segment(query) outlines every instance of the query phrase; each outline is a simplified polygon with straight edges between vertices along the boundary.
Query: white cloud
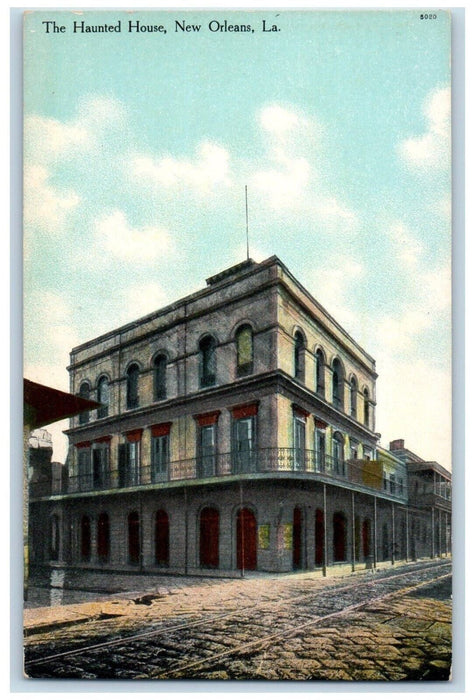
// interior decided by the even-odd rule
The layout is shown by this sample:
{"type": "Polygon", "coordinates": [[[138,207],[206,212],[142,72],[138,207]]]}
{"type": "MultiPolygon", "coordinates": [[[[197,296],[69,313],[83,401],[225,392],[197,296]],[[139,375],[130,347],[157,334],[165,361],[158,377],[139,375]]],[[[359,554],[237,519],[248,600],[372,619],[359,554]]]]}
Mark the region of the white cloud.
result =
{"type": "Polygon", "coordinates": [[[309,123],[295,112],[284,108],[279,105],[271,105],[262,109],[259,114],[259,121],[263,129],[269,132],[282,136],[286,134],[291,130],[302,125],[309,123]]]}
{"type": "Polygon", "coordinates": [[[27,163],[36,164],[54,164],[61,158],[79,155],[96,147],[105,130],[115,126],[122,126],[125,116],[125,110],[121,103],[114,99],[101,96],[88,96],[80,103],[77,116],[73,120],[63,121],[38,115],[26,115],[25,120],[25,159],[27,163]]]}
{"type": "Polygon", "coordinates": [[[68,214],[75,210],[81,201],[79,195],[73,190],[62,191],[51,184],[49,172],[45,167],[38,165],[25,166],[24,175],[24,222],[26,226],[37,226],[47,233],[56,233],[60,231],[68,214]]]}
{"type": "Polygon", "coordinates": [[[125,300],[123,314],[127,321],[149,314],[165,306],[171,301],[163,288],[159,283],[149,282],[132,287],[125,292],[125,300]]]}
{"type": "MultiPolygon", "coordinates": [[[[31,369],[37,372],[39,368],[46,373],[42,380],[47,385],[49,377],[57,376],[54,367],[60,366],[59,374],[65,382],[67,378],[64,368],[68,362],[70,349],[77,344],[78,340],[73,320],[73,313],[70,305],[67,300],[58,293],[47,290],[43,290],[28,296],[26,302],[24,314],[25,318],[25,359],[31,369]],[[47,328],[47,335],[36,332],[36,328],[47,328]],[[51,367],[45,370],[49,365],[51,359],[51,367]]],[[[59,384],[57,388],[62,388],[59,384]]]]}
{"type": "Polygon", "coordinates": [[[397,222],[389,228],[389,236],[395,245],[396,253],[396,257],[402,265],[403,270],[409,268],[412,270],[418,266],[424,249],[420,241],[413,235],[408,226],[401,222],[397,222]]]}
{"type": "Polygon", "coordinates": [[[121,210],[117,210],[96,220],[94,227],[96,242],[106,251],[121,260],[139,262],[151,262],[161,256],[168,256],[174,249],[173,241],[169,232],[165,229],[158,226],[145,226],[141,228],[132,228],[129,224],[125,215],[121,210]]]}
{"type": "Polygon", "coordinates": [[[228,151],[219,145],[206,141],[197,148],[196,156],[193,160],[187,159],[179,159],[169,156],[158,159],[154,159],[149,156],[135,156],[132,161],[132,174],[138,179],[163,188],[176,188],[187,187],[201,194],[206,194],[218,186],[227,186],[231,185],[230,158],[228,151]]]}
{"type": "Polygon", "coordinates": [[[412,307],[403,311],[393,316],[385,316],[378,320],[375,325],[376,335],[380,344],[384,349],[384,353],[412,352],[419,336],[431,327],[433,320],[430,315],[426,310],[412,307]]]}
{"type": "Polygon", "coordinates": [[[321,125],[297,111],[274,104],[265,107],[258,112],[258,123],[268,150],[262,165],[250,164],[248,179],[253,190],[259,192],[264,203],[280,216],[284,215],[304,217],[310,223],[319,222],[326,226],[328,232],[337,229],[340,234],[353,232],[358,224],[358,218],[355,212],[331,193],[325,185],[321,173],[323,166],[323,130],[321,125]]]}
{"type": "Polygon", "coordinates": [[[377,428],[382,434],[384,442],[403,437],[407,447],[414,450],[425,460],[434,459],[447,468],[451,469],[451,375],[450,360],[446,368],[441,369],[422,359],[412,356],[408,359],[397,359],[382,354],[378,362],[378,387],[377,428]]]}
{"type": "Polygon", "coordinates": [[[348,258],[339,260],[337,265],[333,265],[329,262],[327,266],[314,271],[309,287],[315,297],[332,316],[349,332],[362,327],[362,309],[357,310],[349,302],[353,297],[352,291],[365,272],[365,267],[359,262],[348,258]]]}
{"type": "Polygon", "coordinates": [[[404,141],[398,146],[399,153],[403,159],[409,166],[426,171],[448,167],[450,162],[450,147],[451,137],[450,133],[451,123],[451,97],[450,88],[442,88],[432,92],[427,98],[424,108],[424,113],[427,123],[427,131],[419,136],[415,136],[404,141]]]}

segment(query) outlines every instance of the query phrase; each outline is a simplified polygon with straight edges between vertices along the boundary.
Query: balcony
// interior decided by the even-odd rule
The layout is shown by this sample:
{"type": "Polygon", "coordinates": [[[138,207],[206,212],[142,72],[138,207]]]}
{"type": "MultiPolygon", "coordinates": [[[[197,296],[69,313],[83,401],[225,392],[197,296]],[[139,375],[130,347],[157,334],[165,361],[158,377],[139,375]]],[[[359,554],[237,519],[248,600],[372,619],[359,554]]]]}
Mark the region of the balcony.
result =
{"type": "Polygon", "coordinates": [[[216,480],[242,475],[282,475],[286,474],[305,475],[310,479],[324,481],[329,484],[348,485],[359,485],[362,490],[383,495],[403,501],[407,495],[406,487],[400,484],[394,493],[384,489],[382,462],[377,461],[355,460],[338,460],[330,455],[322,455],[314,451],[290,448],[264,448],[245,452],[207,455],[201,459],[197,458],[175,461],[157,466],[142,465],[140,470],[131,467],[105,472],[101,471],[69,477],[66,483],[58,480],[30,484],[30,497],[35,498],[53,495],[88,493],[133,488],[149,487],[155,484],[168,484],[197,480],[216,480]]]}

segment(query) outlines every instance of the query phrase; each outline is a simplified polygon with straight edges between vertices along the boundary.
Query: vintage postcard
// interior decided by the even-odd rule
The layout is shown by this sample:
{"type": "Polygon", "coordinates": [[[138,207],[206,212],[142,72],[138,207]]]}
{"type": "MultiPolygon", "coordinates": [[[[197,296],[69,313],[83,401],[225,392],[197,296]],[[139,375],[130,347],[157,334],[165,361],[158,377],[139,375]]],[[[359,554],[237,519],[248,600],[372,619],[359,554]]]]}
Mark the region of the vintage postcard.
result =
{"type": "Polygon", "coordinates": [[[27,679],[87,679],[450,682],[452,670],[451,581],[451,15],[442,10],[294,11],[167,10],[31,11],[24,14],[24,495],[24,672],[27,679]]]}

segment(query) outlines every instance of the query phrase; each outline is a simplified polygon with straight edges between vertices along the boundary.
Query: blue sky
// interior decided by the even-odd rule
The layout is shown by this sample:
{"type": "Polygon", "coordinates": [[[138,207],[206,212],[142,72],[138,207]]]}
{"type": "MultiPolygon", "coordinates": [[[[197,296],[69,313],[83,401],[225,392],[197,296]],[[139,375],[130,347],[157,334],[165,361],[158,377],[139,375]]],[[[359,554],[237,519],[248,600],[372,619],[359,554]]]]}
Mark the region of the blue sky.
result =
{"type": "MultiPolygon", "coordinates": [[[[401,436],[414,451],[450,467],[450,91],[449,17],[439,12],[436,20],[420,21],[420,12],[187,12],[176,10],[165,13],[31,13],[25,26],[25,376],[67,390],[69,348],[204,286],[205,278],[245,257],[244,185],[249,191],[251,255],[258,260],[277,254],[309,290],[376,359],[378,373],[376,419],[383,446],[401,436]],[[74,35],[72,23],[83,18],[88,24],[122,23],[122,33],[74,35]],[[149,24],[165,24],[168,34],[130,34],[125,30],[129,18],[149,24]],[[209,21],[226,19],[233,24],[251,24],[255,33],[209,32],[209,21]],[[188,22],[203,25],[199,33],[174,32],[174,22],[189,17],[188,22]],[[67,27],[64,34],[46,34],[41,21],[53,19],[67,27]],[[261,33],[262,18],[279,27],[281,32],[261,33]]],[[[56,459],[64,459],[64,443],[57,426],[54,432],[56,459]]]]}

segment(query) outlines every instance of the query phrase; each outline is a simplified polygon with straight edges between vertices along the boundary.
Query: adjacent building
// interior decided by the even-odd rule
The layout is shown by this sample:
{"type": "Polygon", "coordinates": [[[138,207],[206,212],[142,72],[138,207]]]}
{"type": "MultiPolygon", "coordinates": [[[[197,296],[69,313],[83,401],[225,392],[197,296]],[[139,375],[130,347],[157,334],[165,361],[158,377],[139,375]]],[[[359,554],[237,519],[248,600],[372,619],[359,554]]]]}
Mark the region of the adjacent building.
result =
{"type": "Polygon", "coordinates": [[[174,572],[263,570],[279,572],[319,568],[325,573],[329,565],[376,566],[378,562],[448,554],[450,547],[450,473],[434,462],[425,462],[405,449],[400,439],[384,451],[375,428],[376,378],[375,361],[297,281],[277,256],[259,264],[249,259],[208,279],[205,288],[162,309],[72,349],[70,363],[70,392],[101,406],[72,418],[68,433],[70,444],[67,471],[47,495],[32,487],[31,512],[37,524],[32,533],[35,563],[92,568],[174,572]]]}

